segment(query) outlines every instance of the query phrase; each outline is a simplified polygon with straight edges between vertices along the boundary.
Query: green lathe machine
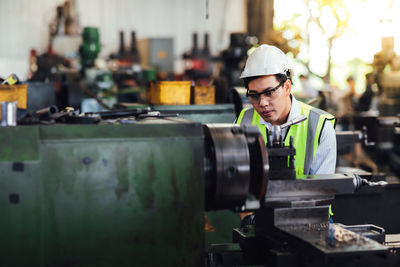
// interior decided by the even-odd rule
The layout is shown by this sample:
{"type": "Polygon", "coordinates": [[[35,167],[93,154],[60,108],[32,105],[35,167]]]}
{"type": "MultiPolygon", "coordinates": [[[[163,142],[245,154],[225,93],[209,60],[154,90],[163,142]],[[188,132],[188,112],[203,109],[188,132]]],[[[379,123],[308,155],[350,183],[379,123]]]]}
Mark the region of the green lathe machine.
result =
{"type": "Polygon", "coordinates": [[[354,175],[336,175],[306,179],[289,179],[290,175],[270,176],[268,159],[275,156],[287,163],[284,157],[295,152],[294,147],[266,147],[257,127],[246,128],[228,124],[203,124],[144,110],[138,112],[130,111],[90,114],[75,114],[69,110],[49,115],[58,122],[50,125],[36,124],[0,127],[0,241],[0,266],[43,266],[48,267],[113,266],[300,266],[311,259],[312,266],[335,266],[337,259],[353,264],[366,256],[367,262],[387,263],[391,252],[398,250],[349,231],[338,225],[331,229],[328,223],[328,208],[336,194],[350,194],[362,186],[362,179],[354,175]],[[232,231],[233,243],[224,245],[206,244],[205,222],[209,222],[205,211],[231,210],[237,212],[251,211],[255,217],[245,220],[232,231]],[[358,243],[346,243],[340,236],[356,237],[358,243]],[[342,234],[330,235],[335,229],[342,234]]]}

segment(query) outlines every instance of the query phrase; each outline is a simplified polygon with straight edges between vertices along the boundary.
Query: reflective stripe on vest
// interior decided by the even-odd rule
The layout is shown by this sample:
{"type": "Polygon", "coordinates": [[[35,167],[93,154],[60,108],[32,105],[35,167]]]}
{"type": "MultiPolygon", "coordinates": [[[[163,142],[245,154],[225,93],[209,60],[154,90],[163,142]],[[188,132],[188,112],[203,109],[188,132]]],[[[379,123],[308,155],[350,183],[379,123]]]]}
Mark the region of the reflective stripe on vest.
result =
{"type": "MultiPolygon", "coordinates": [[[[294,145],[296,149],[295,164],[297,175],[309,174],[312,162],[319,144],[320,142],[320,138],[324,125],[327,120],[334,124],[335,122],[335,117],[326,112],[308,105],[301,102],[297,102],[300,104],[301,114],[307,116],[308,119],[299,124],[290,126],[284,139],[285,145],[289,145],[291,135],[294,139],[294,145]]],[[[259,123],[260,119],[260,115],[252,108],[242,110],[237,120],[237,124],[244,125],[257,125],[266,143],[267,143],[267,131],[265,125],[259,123]]]]}
{"type": "Polygon", "coordinates": [[[265,125],[259,123],[260,119],[260,115],[256,112],[254,108],[248,108],[242,110],[237,119],[236,124],[245,125],[257,125],[264,139],[265,143],[267,143],[267,130],[265,126],[265,125]]]}

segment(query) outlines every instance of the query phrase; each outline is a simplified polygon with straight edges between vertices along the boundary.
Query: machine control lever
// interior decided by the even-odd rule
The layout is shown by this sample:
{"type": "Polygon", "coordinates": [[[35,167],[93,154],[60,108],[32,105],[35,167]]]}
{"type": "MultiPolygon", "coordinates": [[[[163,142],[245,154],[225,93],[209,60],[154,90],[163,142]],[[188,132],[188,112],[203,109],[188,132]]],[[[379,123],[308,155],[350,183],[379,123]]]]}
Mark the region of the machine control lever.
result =
{"type": "Polygon", "coordinates": [[[277,126],[273,125],[271,128],[271,132],[267,137],[269,146],[276,147],[283,147],[282,133],[282,129],[283,129],[292,125],[295,124],[299,123],[307,119],[308,118],[304,115],[301,115],[279,126],[277,126]]]}
{"type": "Polygon", "coordinates": [[[301,115],[281,125],[280,128],[283,129],[292,125],[295,124],[299,123],[307,119],[307,116],[303,115],[301,115]]]}

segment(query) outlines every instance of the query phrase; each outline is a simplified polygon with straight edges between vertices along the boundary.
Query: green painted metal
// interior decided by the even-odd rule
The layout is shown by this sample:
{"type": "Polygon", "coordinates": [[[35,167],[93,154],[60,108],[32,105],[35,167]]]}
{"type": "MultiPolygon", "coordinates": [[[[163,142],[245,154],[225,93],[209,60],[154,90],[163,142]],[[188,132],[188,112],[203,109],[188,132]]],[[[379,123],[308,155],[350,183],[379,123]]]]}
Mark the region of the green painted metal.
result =
{"type": "Polygon", "coordinates": [[[25,126],[19,127],[1,127],[0,142],[1,146],[0,153],[0,161],[11,161],[15,162],[24,161],[32,161],[39,160],[40,156],[39,149],[39,132],[37,127],[25,126]]]}
{"type": "MultiPolygon", "coordinates": [[[[36,136],[36,142],[30,139],[32,146],[39,145],[37,150],[24,143],[14,142],[14,149],[23,155],[23,169],[13,168],[15,158],[6,159],[5,154],[0,162],[0,209],[2,217],[0,221],[1,257],[0,266],[201,266],[204,262],[204,227],[203,212],[204,194],[203,175],[204,145],[201,125],[194,123],[179,124],[158,122],[153,124],[119,125],[67,125],[15,127],[15,133],[24,128],[24,136],[36,136]],[[38,161],[32,161],[32,151],[39,151],[38,161]]],[[[7,128],[0,128],[0,136],[3,142],[12,142],[12,136],[7,128]]]]}
{"type": "Polygon", "coordinates": [[[209,222],[212,228],[205,232],[205,241],[206,245],[226,243],[232,243],[232,236],[233,228],[239,228],[241,221],[239,214],[229,210],[220,210],[218,211],[210,211],[206,213],[209,222]]]}
{"type": "Polygon", "coordinates": [[[232,123],[235,121],[236,115],[233,104],[217,104],[215,105],[157,105],[153,106],[153,109],[159,111],[164,114],[168,114],[169,113],[173,114],[177,114],[181,117],[195,122],[208,123],[232,123]]]}
{"type": "MultiPolygon", "coordinates": [[[[171,113],[178,114],[178,116],[192,121],[204,123],[232,123],[235,121],[236,117],[235,109],[233,104],[217,104],[215,105],[156,105],[151,109],[157,110],[163,113],[171,113]]],[[[232,243],[232,229],[240,226],[241,219],[237,213],[227,210],[223,210],[221,211],[211,211],[206,213],[206,215],[212,228],[211,230],[205,232],[205,242],[206,246],[213,244],[226,243],[232,243]]]]}

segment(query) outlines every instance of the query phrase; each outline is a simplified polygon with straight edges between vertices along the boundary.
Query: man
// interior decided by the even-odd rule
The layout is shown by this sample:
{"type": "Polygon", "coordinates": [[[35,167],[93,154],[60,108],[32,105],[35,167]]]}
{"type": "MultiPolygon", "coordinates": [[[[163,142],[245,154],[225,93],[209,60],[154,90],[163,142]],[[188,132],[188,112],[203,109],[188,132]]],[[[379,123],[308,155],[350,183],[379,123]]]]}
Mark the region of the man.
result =
{"type": "Polygon", "coordinates": [[[347,131],[353,128],[354,108],[356,104],[357,94],[355,87],[355,81],[353,76],[349,76],[346,80],[347,85],[348,83],[348,88],[342,92],[337,92],[337,111],[335,115],[338,119],[338,123],[341,127],[342,130],[347,131]]]}
{"type": "Polygon", "coordinates": [[[364,92],[358,100],[358,104],[356,110],[360,112],[364,112],[369,111],[372,107],[372,99],[373,99],[375,95],[374,91],[372,87],[375,82],[375,79],[373,73],[368,73],[365,75],[366,81],[366,88],[364,92]]]}
{"type": "Polygon", "coordinates": [[[236,122],[242,125],[257,125],[266,143],[267,141],[267,133],[271,128],[272,125],[281,125],[301,115],[305,115],[307,119],[301,123],[282,129],[283,140],[287,146],[289,144],[290,136],[293,136],[296,150],[295,165],[297,175],[310,174],[330,174],[334,173],[336,164],[336,137],[334,129],[335,118],[330,114],[319,109],[314,108],[299,101],[291,94],[292,84],[291,79],[293,74],[293,70],[285,54],[279,49],[273,46],[265,45],[261,45],[248,57],[245,68],[240,78],[243,78],[247,91],[247,96],[253,108],[242,110],[236,122]]]}

